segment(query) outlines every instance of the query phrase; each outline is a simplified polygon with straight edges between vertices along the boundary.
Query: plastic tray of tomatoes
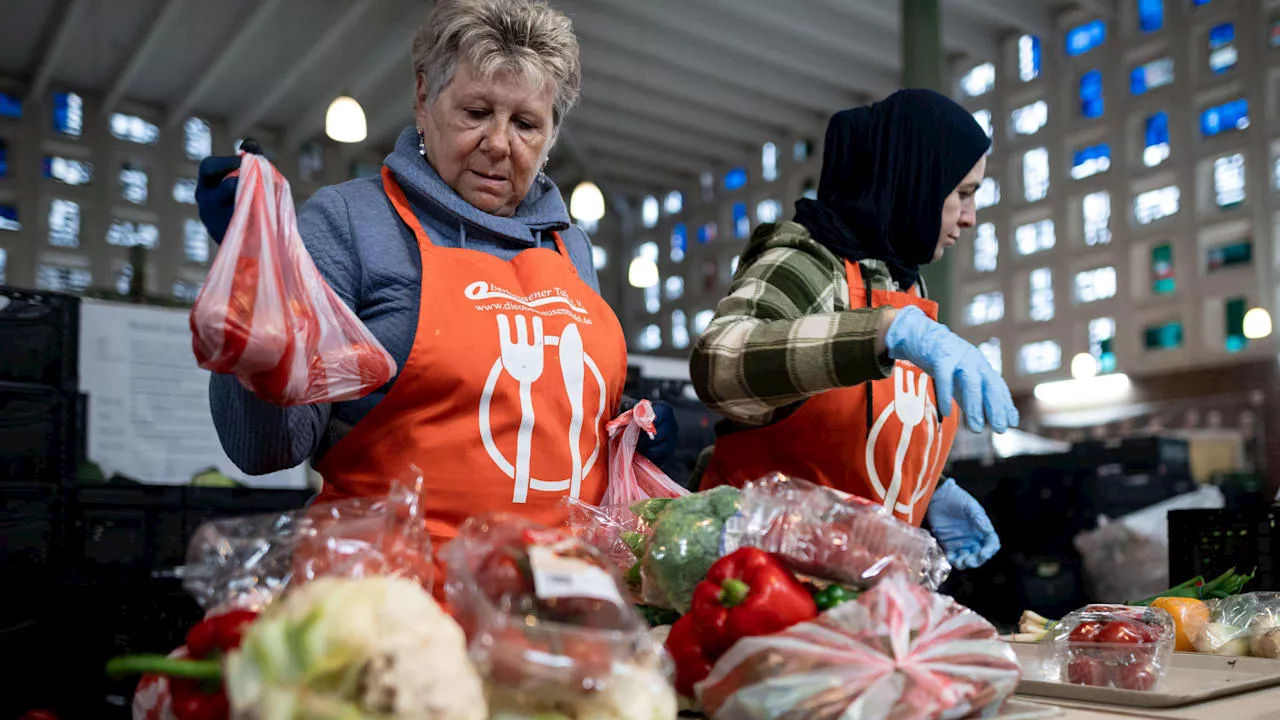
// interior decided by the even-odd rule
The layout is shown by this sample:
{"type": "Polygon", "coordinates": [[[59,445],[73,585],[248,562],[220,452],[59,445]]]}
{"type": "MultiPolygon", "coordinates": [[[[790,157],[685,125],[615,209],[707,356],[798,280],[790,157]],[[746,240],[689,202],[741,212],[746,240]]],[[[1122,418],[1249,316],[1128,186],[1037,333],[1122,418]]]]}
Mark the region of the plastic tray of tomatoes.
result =
{"type": "Polygon", "coordinates": [[[1165,677],[1175,643],[1175,628],[1171,615],[1159,608],[1113,605],[1089,605],[1064,617],[1043,645],[1046,655],[1044,664],[1048,678],[1064,683],[1138,691],[1149,691],[1158,687],[1165,677]]]}

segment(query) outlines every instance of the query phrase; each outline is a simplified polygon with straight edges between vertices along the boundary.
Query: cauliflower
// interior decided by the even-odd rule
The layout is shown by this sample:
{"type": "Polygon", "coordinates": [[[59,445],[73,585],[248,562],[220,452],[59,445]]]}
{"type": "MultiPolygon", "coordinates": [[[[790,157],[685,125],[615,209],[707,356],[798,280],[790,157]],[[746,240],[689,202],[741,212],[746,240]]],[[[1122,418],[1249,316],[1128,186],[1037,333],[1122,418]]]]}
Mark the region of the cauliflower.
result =
{"type": "Polygon", "coordinates": [[[401,578],[371,577],[363,578],[322,578],[301,587],[275,603],[246,633],[241,648],[226,659],[226,686],[235,717],[250,720],[325,720],[332,717],[347,720],[484,720],[488,714],[481,679],[468,657],[463,631],[417,583],[401,578]]]}

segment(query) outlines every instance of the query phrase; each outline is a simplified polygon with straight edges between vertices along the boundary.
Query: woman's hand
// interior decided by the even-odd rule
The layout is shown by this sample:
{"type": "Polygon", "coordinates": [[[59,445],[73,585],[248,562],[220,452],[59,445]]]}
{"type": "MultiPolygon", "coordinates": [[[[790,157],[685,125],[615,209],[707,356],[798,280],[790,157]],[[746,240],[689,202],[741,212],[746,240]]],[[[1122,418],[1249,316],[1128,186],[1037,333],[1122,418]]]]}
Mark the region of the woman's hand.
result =
{"type": "Polygon", "coordinates": [[[934,380],[938,407],[943,415],[949,415],[954,396],[964,412],[970,429],[977,434],[988,423],[997,433],[1018,425],[1019,415],[1007,386],[976,347],[953,333],[945,326],[932,320],[919,308],[912,306],[898,311],[883,339],[890,359],[909,361],[927,372],[934,380]]]}

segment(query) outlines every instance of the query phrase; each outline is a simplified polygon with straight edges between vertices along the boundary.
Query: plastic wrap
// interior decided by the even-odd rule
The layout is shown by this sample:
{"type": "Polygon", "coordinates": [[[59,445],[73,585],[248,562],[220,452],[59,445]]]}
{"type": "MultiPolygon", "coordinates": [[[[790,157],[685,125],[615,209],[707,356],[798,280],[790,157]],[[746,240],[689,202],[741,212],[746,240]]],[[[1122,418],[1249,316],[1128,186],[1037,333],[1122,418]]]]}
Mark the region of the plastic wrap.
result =
{"type": "Polygon", "coordinates": [[[360,397],[385,384],[396,372],[395,362],[368,329],[326,283],[304,247],[299,231],[289,183],[264,156],[243,153],[232,220],[190,314],[193,348],[200,367],[218,373],[231,374],[264,401],[283,406],[341,401],[360,397]]]}
{"type": "Polygon", "coordinates": [[[572,498],[565,501],[569,511],[568,522],[570,529],[576,537],[600,551],[607,557],[624,573],[629,573],[637,564],[639,555],[643,554],[645,542],[650,531],[648,523],[644,518],[637,516],[628,505],[609,505],[595,506],[572,498]]]}
{"type": "Polygon", "coordinates": [[[925,590],[901,575],[887,579],[855,601],[844,603],[820,615],[816,621],[798,624],[779,634],[741,639],[716,663],[710,676],[698,686],[700,698],[709,715],[717,720],[765,720],[789,718],[812,720],[953,720],[993,711],[1014,691],[1021,673],[1011,646],[999,639],[995,628],[984,619],[945,596],[925,590]]]}
{"type": "Polygon", "coordinates": [[[184,587],[207,612],[231,608],[262,609],[291,586],[327,575],[351,577],[386,575],[412,578],[430,592],[434,575],[431,540],[424,524],[420,477],[413,483],[394,484],[386,497],[361,498],[316,505],[287,513],[256,515],[212,521],[201,525],[192,537],[183,571],[184,587]]]}
{"type": "Polygon", "coordinates": [[[1280,592],[1251,592],[1220,599],[1209,601],[1210,622],[1202,627],[1192,639],[1196,651],[1205,653],[1242,656],[1247,655],[1270,658],[1280,658],[1280,592]]]}
{"type": "Polygon", "coordinates": [[[1175,628],[1171,615],[1159,608],[1116,605],[1090,605],[1063,618],[1042,642],[1045,676],[1066,683],[1140,691],[1149,691],[1158,687],[1166,675],[1175,643],[1175,628]]]}
{"type": "Polygon", "coordinates": [[[670,662],[626,597],[616,568],[609,559],[562,528],[548,528],[514,515],[494,514],[471,518],[460,527],[458,536],[442,548],[440,556],[445,569],[445,589],[450,607],[470,639],[471,655],[485,681],[492,715],[519,718],[558,713],[567,718],[633,718],[641,720],[676,715],[676,697],[670,682],[670,662]]]}
{"type": "Polygon", "coordinates": [[[651,498],[673,498],[689,494],[688,490],[671,480],[666,474],[647,458],[637,452],[637,445],[642,431],[651,437],[655,435],[655,413],[649,400],[640,400],[634,407],[608,423],[606,427],[609,435],[609,479],[607,488],[601,500],[601,506],[629,506],[639,501],[651,498]]]}
{"type": "Polygon", "coordinates": [[[744,546],[755,546],[782,557],[796,573],[864,589],[892,574],[903,573],[926,588],[935,589],[945,580],[951,569],[940,546],[928,532],[900,521],[878,504],[796,478],[774,475],[747,483],[742,490],[739,514],[725,523],[723,549],[726,554],[744,546]]]}
{"type": "Polygon", "coordinates": [[[642,599],[645,604],[684,613],[688,611],[694,589],[705,577],[712,564],[724,554],[722,542],[725,521],[739,512],[739,491],[733,487],[724,486],[674,499],[654,499],[638,503],[632,508],[641,519],[648,523],[649,530],[639,562],[642,587],[642,599]]]}

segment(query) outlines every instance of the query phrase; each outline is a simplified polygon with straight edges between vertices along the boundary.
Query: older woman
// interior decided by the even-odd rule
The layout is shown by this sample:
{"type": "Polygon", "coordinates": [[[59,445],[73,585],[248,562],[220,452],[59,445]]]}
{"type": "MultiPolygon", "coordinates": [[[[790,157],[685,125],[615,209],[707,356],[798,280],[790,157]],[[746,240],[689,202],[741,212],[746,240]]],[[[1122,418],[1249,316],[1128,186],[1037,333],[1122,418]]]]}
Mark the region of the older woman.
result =
{"type": "MultiPolygon", "coordinates": [[[[295,466],[310,457],[324,479],[323,500],[377,494],[415,465],[425,473],[433,535],[448,538],[460,522],[474,513],[504,509],[555,524],[563,519],[562,497],[599,501],[607,480],[604,424],[620,406],[626,373],[625,339],[618,320],[600,296],[588,237],[571,223],[558,187],[541,172],[566,114],[579,97],[578,45],[568,18],[541,2],[526,0],[440,0],[414,40],[415,126],[403,130],[379,177],[320,189],[299,212],[300,234],[322,274],[395,358],[400,372],[389,384],[360,401],[282,409],[259,401],[230,376],[213,376],[210,391],[214,421],[229,457],[246,472],[262,473],[295,466]]],[[[217,239],[224,233],[234,195],[234,179],[224,179],[238,158],[208,158],[201,167],[200,215],[217,239]]]]}

